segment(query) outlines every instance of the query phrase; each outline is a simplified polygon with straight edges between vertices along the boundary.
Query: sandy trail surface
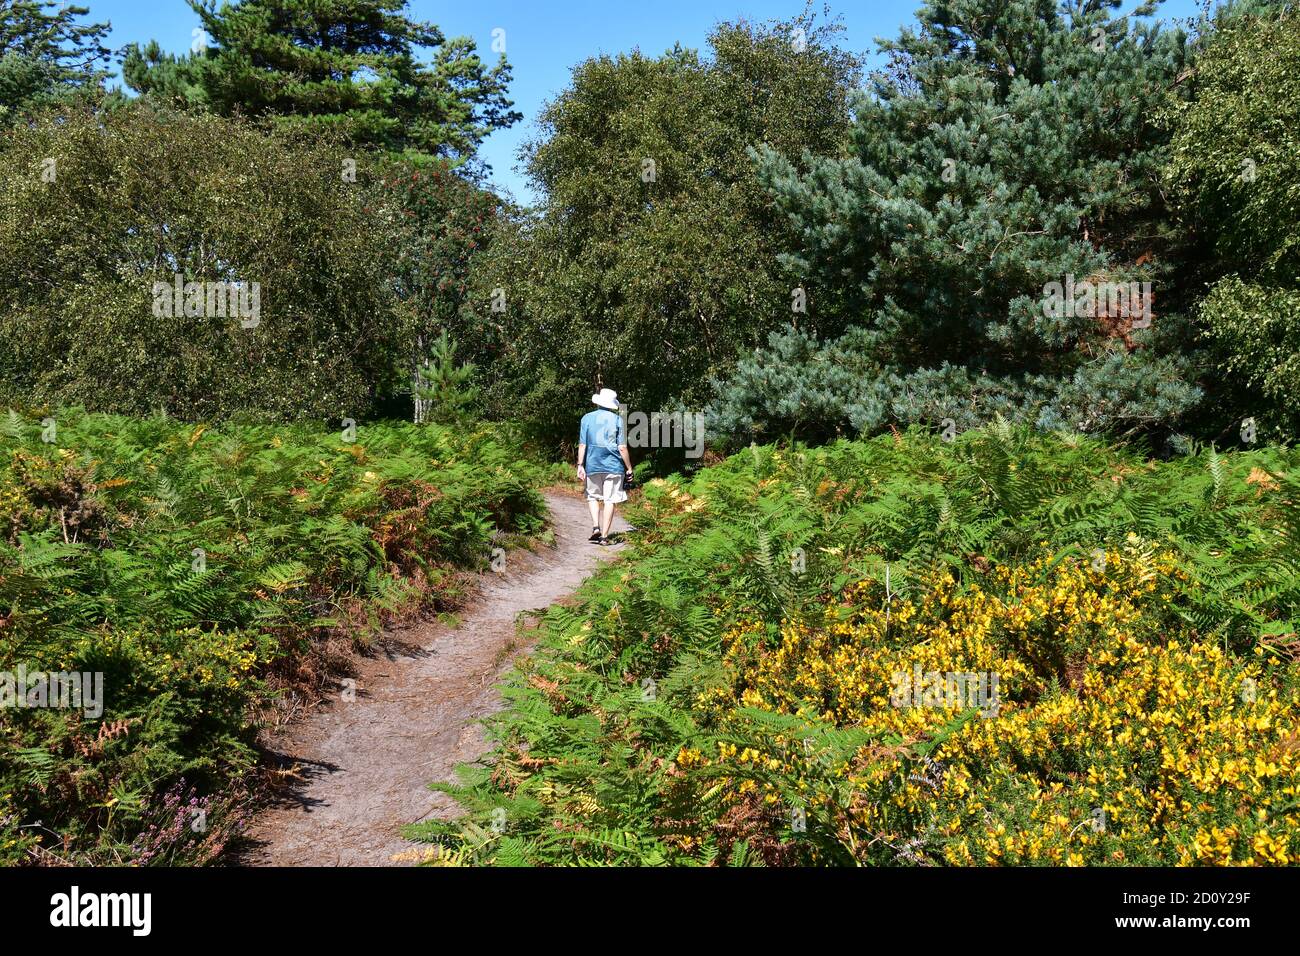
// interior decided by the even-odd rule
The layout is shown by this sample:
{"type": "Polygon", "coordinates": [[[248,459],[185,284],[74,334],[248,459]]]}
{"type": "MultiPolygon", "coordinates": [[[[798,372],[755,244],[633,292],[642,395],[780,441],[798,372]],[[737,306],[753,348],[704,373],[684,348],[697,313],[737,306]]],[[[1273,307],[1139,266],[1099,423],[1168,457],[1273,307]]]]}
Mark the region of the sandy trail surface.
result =
{"type": "MultiPolygon", "coordinates": [[[[453,779],[455,765],[480,757],[487,749],[479,720],[503,706],[495,686],[515,655],[529,646],[515,625],[521,613],[535,612],[572,593],[598,566],[621,550],[587,543],[590,521],[585,501],[558,493],[546,493],[557,545],[509,552],[504,573],[483,573],[476,594],[454,628],[432,621],[392,633],[383,651],[358,661],[355,701],[335,700],[289,728],[269,745],[287,767],[297,765],[298,786],[254,820],[248,834],[253,844],[237,860],[244,865],[297,866],[395,865],[419,846],[402,838],[400,827],[423,820],[456,815],[454,801],[427,788],[431,781],[453,779]]],[[[615,531],[627,526],[617,518],[615,531]]]]}

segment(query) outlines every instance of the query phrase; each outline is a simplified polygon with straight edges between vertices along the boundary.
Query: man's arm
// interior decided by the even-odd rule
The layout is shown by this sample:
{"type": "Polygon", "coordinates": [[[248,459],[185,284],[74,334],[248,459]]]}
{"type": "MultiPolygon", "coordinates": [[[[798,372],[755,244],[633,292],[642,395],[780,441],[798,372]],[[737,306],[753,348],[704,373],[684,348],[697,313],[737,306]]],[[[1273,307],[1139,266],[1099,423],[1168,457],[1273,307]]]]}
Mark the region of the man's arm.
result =
{"type": "Polygon", "coordinates": [[[632,473],[632,465],[628,449],[625,431],[625,422],[620,414],[616,429],[618,452],[625,466],[626,474],[630,477],[632,473]]]}
{"type": "Polygon", "coordinates": [[[577,477],[579,481],[585,480],[586,475],[584,466],[586,449],[586,445],[579,443],[577,453],[577,477]]]}

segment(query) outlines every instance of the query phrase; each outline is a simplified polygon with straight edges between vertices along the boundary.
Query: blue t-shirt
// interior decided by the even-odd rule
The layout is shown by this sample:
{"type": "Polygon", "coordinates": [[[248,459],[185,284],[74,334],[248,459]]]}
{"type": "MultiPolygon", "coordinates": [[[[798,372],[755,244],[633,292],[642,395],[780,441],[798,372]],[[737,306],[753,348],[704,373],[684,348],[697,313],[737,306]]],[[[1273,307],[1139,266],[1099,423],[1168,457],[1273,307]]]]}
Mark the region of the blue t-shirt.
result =
{"type": "Polygon", "coordinates": [[[588,473],[624,474],[625,469],[617,448],[626,444],[623,421],[617,413],[604,409],[598,409],[585,414],[581,421],[579,443],[586,446],[584,466],[588,473]]]}

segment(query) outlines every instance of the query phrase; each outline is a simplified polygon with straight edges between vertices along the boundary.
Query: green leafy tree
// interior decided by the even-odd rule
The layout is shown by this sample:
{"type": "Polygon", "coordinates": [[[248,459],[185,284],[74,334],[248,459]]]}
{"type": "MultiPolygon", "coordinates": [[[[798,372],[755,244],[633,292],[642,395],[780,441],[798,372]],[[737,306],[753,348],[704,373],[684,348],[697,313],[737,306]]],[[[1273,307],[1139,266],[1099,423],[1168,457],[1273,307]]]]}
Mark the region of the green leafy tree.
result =
{"type": "Polygon", "coordinates": [[[614,387],[636,408],[658,409],[674,401],[702,402],[710,373],[734,363],[737,345],[756,344],[790,312],[792,283],[776,258],[786,239],[784,226],[757,180],[748,147],[765,141],[788,151],[837,152],[848,124],[846,98],[857,77],[856,59],[832,46],[833,29],[804,18],[794,23],[759,25],[743,22],[719,25],[709,37],[710,57],[678,47],[656,58],[637,53],[592,58],[575,67],[572,84],[543,110],[540,136],[526,151],[528,174],[542,198],[540,209],[506,218],[488,252],[477,261],[462,341],[491,371],[494,402],[541,427],[551,440],[569,435],[573,415],[598,383],[614,387]]]}
{"type": "Polygon", "coordinates": [[[60,4],[56,7],[54,0],[8,0],[0,6],[0,125],[5,125],[20,112],[49,102],[71,92],[98,89],[109,74],[106,68],[111,51],[103,45],[109,29],[109,24],[81,22],[90,10],[83,6],[60,4]]]}
{"type": "Polygon", "coordinates": [[[361,419],[381,395],[409,387],[410,314],[393,282],[386,258],[399,239],[398,212],[385,191],[370,188],[365,170],[355,183],[340,179],[337,142],[296,134],[270,134],[237,120],[171,111],[138,102],[116,111],[68,110],[17,126],[0,141],[0,399],[38,405],[81,404],[92,409],[139,415],[158,410],[189,420],[241,415],[278,419],[361,419]]]}
{"type": "Polygon", "coordinates": [[[1300,238],[1295,227],[1300,215],[1300,61],[1300,13],[1265,9],[1228,10],[1196,65],[1194,98],[1170,111],[1168,117],[1175,130],[1167,173],[1200,260],[1199,278],[1212,285],[1198,312],[1206,339],[1213,348],[1219,373],[1219,429],[1233,431],[1241,417],[1257,417],[1260,437],[1300,437],[1300,417],[1292,399],[1300,390],[1300,238]]]}
{"type": "MultiPolygon", "coordinates": [[[[891,422],[988,420],[998,410],[1046,428],[1129,430],[1169,426],[1199,397],[1180,349],[1186,335],[1167,287],[1169,228],[1159,182],[1168,139],[1154,125],[1154,107],[1173,91],[1187,61],[1185,36],[1140,19],[1110,17],[1115,0],[1044,0],[1013,4],[998,0],[936,0],[921,7],[917,25],[882,45],[890,60],[855,101],[850,155],[794,158],[776,147],[763,147],[761,174],[798,238],[787,264],[805,279],[823,331],[853,330],[851,338],[825,348],[845,354],[871,378],[864,383],[818,379],[810,365],[805,407],[791,406],[791,391],[771,386],[780,351],[749,357],[715,405],[714,427],[740,434],[779,430],[800,419],[810,435],[840,428],[869,432],[891,422]],[[1070,275],[1079,283],[1152,282],[1151,295],[1134,296],[1123,309],[1044,301],[1049,282],[1065,286],[1070,275]],[[1154,314],[1149,329],[1141,314],[1149,306],[1154,314]]],[[[821,369],[831,368],[814,344],[808,356],[821,369]]],[[[1149,16],[1156,4],[1141,4],[1134,15],[1149,16]]],[[[791,335],[806,336],[807,322],[791,335]]]]}
{"type": "Polygon", "coordinates": [[[421,371],[441,333],[449,331],[458,342],[466,329],[460,318],[467,299],[472,259],[483,252],[491,238],[491,226],[501,204],[497,197],[440,161],[418,169],[398,161],[383,173],[383,188],[400,211],[401,240],[395,244],[388,266],[396,278],[400,294],[412,316],[411,350],[408,369],[415,395],[414,416],[417,423],[427,419],[430,405],[417,394],[423,383],[421,371]]]}
{"type": "Polygon", "coordinates": [[[406,0],[253,0],[216,5],[216,0],[187,0],[201,19],[207,44],[182,58],[163,53],[156,43],[128,46],[122,67],[126,84],[139,92],[221,114],[271,118],[280,127],[330,128],[357,144],[424,159],[440,157],[463,161],[472,158],[483,137],[520,119],[506,93],[511,73],[503,52],[495,66],[485,66],[470,38],[448,38],[434,25],[409,18],[406,0]],[[423,48],[435,51],[431,63],[417,58],[423,48]]]}

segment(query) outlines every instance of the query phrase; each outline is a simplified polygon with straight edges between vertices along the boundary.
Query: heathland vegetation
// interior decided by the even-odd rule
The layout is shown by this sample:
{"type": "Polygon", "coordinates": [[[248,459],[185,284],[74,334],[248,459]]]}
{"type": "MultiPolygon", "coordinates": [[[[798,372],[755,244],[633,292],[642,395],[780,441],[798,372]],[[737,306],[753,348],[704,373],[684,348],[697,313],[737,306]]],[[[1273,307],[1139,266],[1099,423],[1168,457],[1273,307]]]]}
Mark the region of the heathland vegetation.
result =
{"type": "Polygon", "coordinates": [[[281,720],[347,669],[350,654],[371,644],[387,624],[419,614],[454,610],[463,594],[465,571],[485,567],[494,548],[542,530],[541,466],[520,459],[513,436],[493,425],[463,428],[395,423],[349,426],[332,433],[303,426],[189,424],[162,417],[130,418],[65,409],[42,424],[11,414],[0,422],[6,456],[0,468],[0,630],[10,694],[26,691],[3,710],[5,758],[0,773],[0,864],[22,861],[37,843],[74,860],[99,863],[192,862],[213,857],[239,829],[248,797],[243,788],[255,764],[254,731],[281,720]],[[38,674],[102,674],[102,698],[60,709],[37,705],[38,674]],[[204,811],[207,827],[192,827],[196,810],[204,811]]]}
{"type": "Polygon", "coordinates": [[[539,650],[520,666],[505,691],[511,707],[490,724],[500,745],[491,766],[468,768],[450,792],[474,811],[468,820],[415,827],[438,863],[557,864],[1115,864],[1294,863],[1300,826],[1300,669],[1295,624],[1300,605],[1296,452],[1276,449],[1224,456],[1207,449],[1158,464],[1091,438],[1046,436],[1001,424],[947,441],[921,430],[811,449],[753,448],[693,477],[653,481],[632,520],[639,530],[631,557],[587,583],[576,606],[551,609],[539,650]]]}
{"type": "Polygon", "coordinates": [[[416,829],[432,863],[1289,864],[1300,856],[1300,458],[1300,310],[1300,13],[1282,0],[1227,0],[1188,23],[1164,22],[1154,1],[1120,16],[1113,0],[927,0],[876,60],[845,48],[837,19],[806,10],[783,22],[718,22],[701,48],[591,56],[543,108],[520,159],[538,199],[528,207],[495,192],[479,146],[514,122],[510,64],[411,16],[403,0],[193,2],[203,40],[179,57],[147,42],[118,51],[126,91],[111,88],[107,31],[85,7],[21,0],[0,14],[0,678],[0,862],[205,862],[221,854],[256,801],[259,729],[286,719],[399,617],[449,611],[495,547],[544,533],[546,485],[596,387],[614,386],[632,411],[704,422],[703,459],[671,440],[631,450],[643,475],[628,555],[543,618],[538,648],[511,671],[491,753],[448,786],[468,815],[416,829]],[[49,674],[99,675],[57,707],[48,680],[20,700],[19,685],[49,674]]]}

